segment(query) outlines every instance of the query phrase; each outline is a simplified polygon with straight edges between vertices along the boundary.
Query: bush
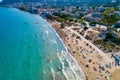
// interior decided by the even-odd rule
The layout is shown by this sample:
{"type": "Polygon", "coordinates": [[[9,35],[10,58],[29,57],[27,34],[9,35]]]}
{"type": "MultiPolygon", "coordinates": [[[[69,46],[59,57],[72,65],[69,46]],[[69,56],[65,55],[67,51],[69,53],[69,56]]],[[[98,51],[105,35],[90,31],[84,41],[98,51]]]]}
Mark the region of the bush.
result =
{"type": "Polygon", "coordinates": [[[84,29],[85,30],[87,30],[89,28],[85,26],[84,29]]]}
{"type": "Polygon", "coordinates": [[[62,23],[60,28],[64,28],[66,26],[62,23]]]}
{"type": "Polygon", "coordinates": [[[98,23],[94,21],[90,22],[91,27],[92,26],[94,26],[98,23]]]}
{"type": "Polygon", "coordinates": [[[110,33],[106,33],[106,39],[114,39],[115,37],[110,33]]]}

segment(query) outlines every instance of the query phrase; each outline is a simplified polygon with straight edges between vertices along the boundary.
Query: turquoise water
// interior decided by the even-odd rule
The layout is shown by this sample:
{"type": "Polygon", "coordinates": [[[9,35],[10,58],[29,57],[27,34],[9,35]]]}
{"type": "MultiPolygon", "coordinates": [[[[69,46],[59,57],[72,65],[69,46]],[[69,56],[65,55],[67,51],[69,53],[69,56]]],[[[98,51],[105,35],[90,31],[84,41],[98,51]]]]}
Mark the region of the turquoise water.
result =
{"type": "Polygon", "coordinates": [[[0,8],[0,80],[84,80],[84,75],[79,67],[77,69],[73,67],[77,67],[76,63],[68,53],[65,48],[63,44],[59,38],[56,33],[49,25],[46,21],[39,16],[35,15],[25,12],[16,9],[10,8],[0,8]]]}

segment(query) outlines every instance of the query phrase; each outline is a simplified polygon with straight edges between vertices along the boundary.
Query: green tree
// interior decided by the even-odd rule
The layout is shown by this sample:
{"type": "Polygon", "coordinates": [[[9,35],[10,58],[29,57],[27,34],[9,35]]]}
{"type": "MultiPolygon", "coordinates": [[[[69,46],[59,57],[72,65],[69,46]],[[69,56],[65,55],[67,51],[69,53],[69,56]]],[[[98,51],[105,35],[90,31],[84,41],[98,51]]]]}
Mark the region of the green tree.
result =
{"type": "Polygon", "coordinates": [[[94,26],[98,23],[95,21],[91,21],[90,24],[92,26],[94,26]]]}
{"type": "Polygon", "coordinates": [[[85,26],[84,29],[85,30],[87,30],[89,28],[85,26]]]}
{"type": "Polygon", "coordinates": [[[65,24],[63,23],[62,22],[60,28],[63,28],[61,29],[65,28],[65,24]]]}
{"type": "Polygon", "coordinates": [[[112,7],[107,9],[103,12],[102,13],[103,15],[107,15],[117,10],[116,9],[115,7],[112,7]]]}
{"type": "Polygon", "coordinates": [[[28,7],[27,6],[23,6],[18,9],[25,11],[28,11],[28,7]]]}
{"type": "Polygon", "coordinates": [[[107,30],[110,30],[111,26],[116,23],[118,23],[116,22],[120,19],[115,15],[113,14],[111,15],[105,15],[101,20],[103,24],[107,26],[107,30]]]}

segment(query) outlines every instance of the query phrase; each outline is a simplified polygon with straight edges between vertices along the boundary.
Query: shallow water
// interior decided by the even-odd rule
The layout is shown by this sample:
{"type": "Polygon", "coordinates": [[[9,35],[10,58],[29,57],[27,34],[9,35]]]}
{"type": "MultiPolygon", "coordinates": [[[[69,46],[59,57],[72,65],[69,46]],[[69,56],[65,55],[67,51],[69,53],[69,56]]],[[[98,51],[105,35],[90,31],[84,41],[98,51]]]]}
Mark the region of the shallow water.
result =
{"type": "Polygon", "coordinates": [[[56,33],[49,25],[45,20],[38,16],[25,12],[16,9],[10,8],[0,8],[0,64],[0,80],[84,80],[84,75],[81,70],[80,70],[77,63],[73,61],[72,57],[69,55],[60,39],[57,35],[56,33]],[[79,73],[78,68],[80,71],[79,73]],[[72,61],[72,65],[71,63],[72,61]]]}

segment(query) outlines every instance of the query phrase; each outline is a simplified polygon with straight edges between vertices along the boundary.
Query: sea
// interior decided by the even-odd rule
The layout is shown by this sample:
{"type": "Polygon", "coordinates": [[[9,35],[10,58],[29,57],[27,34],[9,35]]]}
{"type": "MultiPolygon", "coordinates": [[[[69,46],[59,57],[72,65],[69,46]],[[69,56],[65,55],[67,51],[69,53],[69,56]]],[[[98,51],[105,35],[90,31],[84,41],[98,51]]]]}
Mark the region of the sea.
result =
{"type": "Polygon", "coordinates": [[[0,10],[0,80],[85,80],[85,76],[81,68],[77,62],[69,53],[66,47],[56,32],[49,24],[47,21],[38,15],[28,13],[28,12],[21,11],[17,9],[13,8],[5,8],[1,7],[0,10]]]}

